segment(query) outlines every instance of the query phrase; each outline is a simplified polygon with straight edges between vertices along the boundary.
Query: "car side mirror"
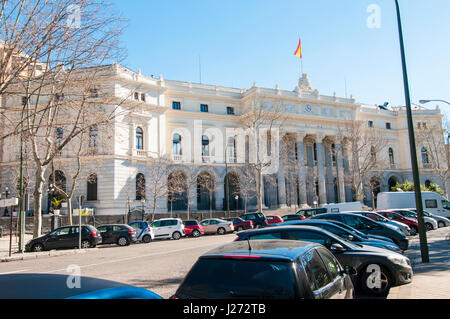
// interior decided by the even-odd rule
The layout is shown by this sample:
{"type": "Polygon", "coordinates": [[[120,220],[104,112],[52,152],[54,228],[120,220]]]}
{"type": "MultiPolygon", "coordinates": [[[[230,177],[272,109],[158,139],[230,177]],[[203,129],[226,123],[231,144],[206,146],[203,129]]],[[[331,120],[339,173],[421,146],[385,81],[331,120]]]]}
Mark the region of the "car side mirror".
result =
{"type": "Polygon", "coordinates": [[[355,237],[351,235],[349,235],[348,238],[348,240],[353,241],[355,240],[355,237]]]}
{"type": "Polygon", "coordinates": [[[342,252],[346,250],[342,245],[335,243],[336,244],[332,244],[330,248],[330,250],[337,252],[342,252]]]}
{"type": "Polygon", "coordinates": [[[352,275],[351,276],[357,275],[357,272],[355,268],[351,266],[347,265],[344,268],[343,274],[344,273],[348,275],[352,275]]]}

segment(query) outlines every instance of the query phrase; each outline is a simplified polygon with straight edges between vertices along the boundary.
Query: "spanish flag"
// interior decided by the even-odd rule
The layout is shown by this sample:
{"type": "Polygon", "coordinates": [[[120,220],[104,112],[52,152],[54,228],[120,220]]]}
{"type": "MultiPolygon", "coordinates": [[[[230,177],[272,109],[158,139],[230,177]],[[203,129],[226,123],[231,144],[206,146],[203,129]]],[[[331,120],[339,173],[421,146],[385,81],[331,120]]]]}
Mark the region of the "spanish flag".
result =
{"type": "Polygon", "coordinates": [[[300,58],[301,60],[302,58],[302,54],[301,43],[301,39],[300,37],[299,42],[297,49],[294,54],[296,56],[300,58]]]}

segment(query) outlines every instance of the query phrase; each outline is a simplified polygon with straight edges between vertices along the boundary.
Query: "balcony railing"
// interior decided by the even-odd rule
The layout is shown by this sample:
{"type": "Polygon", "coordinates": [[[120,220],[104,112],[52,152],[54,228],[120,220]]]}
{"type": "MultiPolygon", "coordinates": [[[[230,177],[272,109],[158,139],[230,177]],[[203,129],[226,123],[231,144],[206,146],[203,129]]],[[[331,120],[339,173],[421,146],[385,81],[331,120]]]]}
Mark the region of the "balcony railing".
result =
{"type": "Polygon", "coordinates": [[[212,161],[212,156],[210,156],[202,155],[202,162],[205,163],[211,163],[212,161]]]}
{"type": "Polygon", "coordinates": [[[183,157],[184,156],[180,155],[173,154],[172,156],[172,160],[175,162],[181,162],[183,161],[183,157]]]}

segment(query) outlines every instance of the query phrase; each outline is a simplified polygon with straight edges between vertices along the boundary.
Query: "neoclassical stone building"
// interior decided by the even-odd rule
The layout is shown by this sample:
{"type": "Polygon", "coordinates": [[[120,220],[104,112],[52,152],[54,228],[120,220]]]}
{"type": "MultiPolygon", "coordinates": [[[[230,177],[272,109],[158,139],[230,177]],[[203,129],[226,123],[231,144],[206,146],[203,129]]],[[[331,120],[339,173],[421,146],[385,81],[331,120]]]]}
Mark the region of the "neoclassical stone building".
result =
{"type": "MultiPolygon", "coordinates": [[[[212,202],[200,185],[189,185],[189,205],[191,211],[226,210],[225,176],[229,174],[229,209],[244,208],[242,169],[255,159],[257,147],[261,148],[278,162],[263,177],[262,203],[264,207],[271,208],[290,206],[313,206],[316,198],[319,204],[353,201],[355,196],[349,178],[352,163],[350,150],[343,146],[342,123],[357,120],[366,123],[366,128],[385,136],[388,144],[384,152],[389,161],[376,175],[377,182],[376,191],[388,191],[390,186],[408,179],[412,181],[405,107],[386,108],[358,103],[353,97],[347,98],[323,95],[313,88],[306,74],[302,76],[293,90],[257,87],[256,82],[249,90],[169,80],[159,77],[147,77],[116,63],[100,69],[95,90],[121,101],[119,111],[132,108],[133,112],[117,117],[107,130],[91,130],[89,146],[94,151],[86,158],[74,198],[82,194],[86,199],[85,207],[94,207],[97,215],[122,215],[130,209],[145,207],[149,211],[149,172],[152,158],[166,156],[172,160],[174,169],[183,171],[187,165],[196,167],[196,174],[210,177],[215,186],[212,202]],[[283,119],[274,132],[256,137],[235,133],[243,127],[243,120],[251,106],[261,104],[268,110],[282,105],[283,119]]],[[[17,180],[18,150],[17,140],[10,138],[3,142],[1,155],[2,187],[9,186],[12,190],[17,180]]],[[[75,164],[69,147],[56,160],[58,178],[65,184],[71,184],[70,176],[75,164]]],[[[415,125],[426,123],[441,123],[442,115],[438,108],[431,110],[415,107],[414,112],[415,125]]],[[[187,196],[182,196],[173,201],[166,197],[157,200],[157,212],[166,212],[170,209],[184,211],[187,206],[187,196]]],[[[427,165],[426,152],[418,145],[419,161],[423,182],[428,181],[441,185],[441,181],[427,165]]],[[[253,209],[257,207],[256,197],[247,198],[247,207],[253,209]]],[[[371,205],[371,191],[365,186],[365,204],[371,205]]],[[[5,105],[19,102],[20,98],[4,101],[5,105]]],[[[43,203],[46,212],[48,202],[46,193],[43,203]]]]}

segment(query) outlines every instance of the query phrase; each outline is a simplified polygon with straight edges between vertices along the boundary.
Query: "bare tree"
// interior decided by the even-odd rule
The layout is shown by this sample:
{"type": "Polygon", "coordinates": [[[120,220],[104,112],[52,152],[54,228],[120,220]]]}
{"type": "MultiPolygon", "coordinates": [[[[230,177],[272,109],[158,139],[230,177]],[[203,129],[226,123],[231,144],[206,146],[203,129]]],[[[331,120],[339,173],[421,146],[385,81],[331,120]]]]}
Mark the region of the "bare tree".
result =
{"type": "Polygon", "coordinates": [[[168,178],[169,169],[172,164],[172,161],[165,157],[156,156],[158,157],[151,158],[148,164],[147,177],[148,175],[148,183],[147,188],[149,188],[151,201],[150,204],[152,211],[152,221],[154,220],[157,208],[158,201],[169,196],[169,190],[167,178],[168,178]]]}
{"type": "Polygon", "coordinates": [[[439,124],[422,122],[420,128],[416,130],[417,138],[417,143],[420,153],[426,161],[424,164],[424,168],[432,169],[433,173],[440,177],[444,193],[448,197],[447,183],[450,179],[449,170],[449,163],[450,159],[448,146],[446,146],[444,138],[444,133],[448,133],[447,129],[448,124],[445,118],[444,123],[444,128],[439,124]],[[422,148],[424,148],[424,152],[422,152],[422,148]]]}
{"type": "MultiPolygon", "coordinates": [[[[262,204],[263,186],[263,176],[269,167],[270,167],[275,163],[263,155],[263,150],[267,149],[262,145],[265,141],[260,138],[260,133],[264,132],[268,132],[269,140],[266,140],[268,146],[272,144],[272,132],[276,130],[276,133],[287,118],[286,109],[284,105],[280,100],[273,103],[265,102],[261,99],[257,98],[251,104],[247,106],[241,118],[241,124],[247,134],[251,136],[250,140],[253,144],[255,157],[249,161],[248,165],[255,170],[257,185],[257,190],[256,194],[258,207],[258,211],[262,212],[263,202],[262,204]]],[[[278,141],[274,142],[278,145],[278,141]]],[[[278,157],[278,154],[273,155],[278,157]]]]}
{"type": "Polygon", "coordinates": [[[2,119],[8,128],[3,134],[2,139],[19,134],[30,143],[35,169],[34,210],[34,237],[40,236],[42,225],[41,211],[44,179],[48,166],[74,138],[93,127],[109,123],[117,114],[119,108],[116,100],[103,98],[100,105],[98,98],[102,98],[97,80],[105,69],[92,67],[121,58],[122,51],[118,45],[118,38],[121,32],[123,21],[111,10],[111,6],[105,1],[100,0],[26,1],[3,1],[0,14],[0,23],[3,27],[2,40],[9,39],[3,45],[1,74],[2,80],[1,94],[7,98],[10,105],[22,105],[18,107],[9,107],[2,111],[2,119]],[[64,131],[63,136],[56,137],[54,133],[60,129],[64,131]],[[14,59],[18,59],[19,66],[15,67],[14,59]]]}
{"type": "Polygon", "coordinates": [[[386,153],[388,145],[388,139],[383,131],[373,128],[367,127],[364,121],[352,119],[341,124],[338,128],[338,137],[343,140],[342,146],[348,149],[351,159],[351,165],[349,165],[350,174],[346,176],[346,180],[351,183],[357,201],[362,201],[364,198],[364,185],[367,185],[370,174],[387,166],[389,162],[386,153]]]}
{"type": "Polygon", "coordinates": [[[257,175],[254,168],[251,166],[246,165],[238,168],[239,182],[231,180],[237,176],[235,175],[231,175],[230,183],[239,183],[239,189],[234,191],[237,191],[238,193],[232,195],[239,195],[243,196],[244,202],[244,209],[246,214],[248,211],[248,201],[256,197],[256,193],[257,183],[256,179],[257,175]]]}

